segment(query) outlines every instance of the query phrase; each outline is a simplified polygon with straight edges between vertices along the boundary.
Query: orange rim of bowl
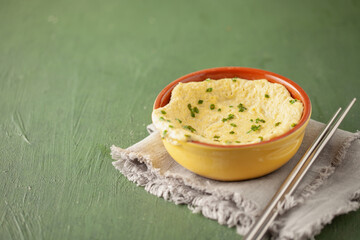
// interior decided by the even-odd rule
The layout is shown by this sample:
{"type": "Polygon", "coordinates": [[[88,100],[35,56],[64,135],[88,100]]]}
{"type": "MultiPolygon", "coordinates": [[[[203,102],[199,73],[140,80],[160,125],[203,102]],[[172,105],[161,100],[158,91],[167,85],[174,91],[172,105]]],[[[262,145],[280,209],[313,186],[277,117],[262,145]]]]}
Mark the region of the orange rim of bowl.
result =
{"type": "Polygon", "coordinates": [[[179,83],[196,82],[203,81],[208,78],[216,80],[224,78],[232,78],[236,77],[248,80],[252,80],[265,79],[273,83],[277,83],[281,84],[287,88],[293,98],[300,100],[304,106],[302,117],[297,125],[289,131],[272,139],[256,143],[243,145],[221,145],[205,143],[197,141],[191,141],[191,143],[197,144],[210,147],[223,148],[239,148],[250,147],[256,145],[260,145],[279,140],[288,136],[300,129],[307,121],[310,117],[311,113],[311,103],[309,98],[305,91],[297,84],[289,79],[278,74],[263,70],[253,68],[241,67],[220,67],[216,68],[205,69],[188,74],[177,79],[166,86],[158,95],[154,103],[154,109],[166,106],[170,101],[172,89],[179,83]]]}

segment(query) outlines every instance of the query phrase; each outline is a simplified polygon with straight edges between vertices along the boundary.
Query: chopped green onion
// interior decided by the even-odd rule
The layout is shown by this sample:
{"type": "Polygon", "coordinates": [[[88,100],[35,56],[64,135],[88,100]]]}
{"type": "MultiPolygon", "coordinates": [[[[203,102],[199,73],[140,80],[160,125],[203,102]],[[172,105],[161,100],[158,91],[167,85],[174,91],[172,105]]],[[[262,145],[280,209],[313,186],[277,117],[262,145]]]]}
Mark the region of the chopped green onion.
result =
{"type": "Polygon", "coordinates": [[[235,132],[233,131],[228,132],[231,134],[235,134],[235,132]]]}
{"type": "Polygon", "coordinates": [[[204,81],[210,81],[212,79],[208,78],[204,81]]]}
{"type": "Polygon", "coordinates": [[[176,118],[176,119],[181,125],[182,121],[180,119],[176,118]]]}
{"type": "Polygon", "coordinates": [[[235,117],[234,114],[230,114],[229,113],[228,118],[223,118],[222,121],[225,122],[234,118],[235,117]]]}
{"type": "Polygon", "coordinates": [[[169,125],[170,129],[171,128],[175,127],[173,125],[169,125]]]}
{"type": "Polygon", "coordinates": [[[196,107],[194,107],[193,110],[195,113],[199,113],[199,109],[196,107]]]}
{"type": "Polygon", "coordinates": [[[238,80],[236,78],[232,78],[232,81],[235,82],[238,80]]]}
{"type": "Polygon", "coordinates": [[[199,100],[198,103],[198,104],[202,104],[203,102],[203,100],[199,100]]]}
{"type": "Polygon", "coordinates": [[[221,112],[221,108],[220,109],[219,107],[218,112],[221,112]]]}
{"type": "Polygon", "coordinates": [[[260,141],[263,141],[263,137],[261,136],[259,136],[260,141]]]}
{"type": "Polygon", "coordinates": [[[275,126],[279,126],[281,123],[282,122],[279,122],[275,123],[275,126]]]}
{"type": "Polygon", "coordinates": [[[239,112],[243,112],[248,109],[241,103],[237,106],[239,108],[239,112]]]}
{"type": "Polygon", "coordinates": [[[238,126],[234,123],[230,123],[231,126],[236,127],[238,126]]]}
{"type": "Polygon", "coordinates": [[[170,120],[166,120],[168,122],[172,122],[170,120]]]}
{"type": "Polygon", "coordinates": [[[253,119],[250,119],[250,122],[253,122],[253,119]]]}
{"type": "Polygon", "coordinates": [[[212,138],[220,138],[220,136],[216,135],[212,138]]]}
{"type": "Polygon", "coordinates": [[[269,98],[271,97],[267,94],[265,94],[265,98],[269,98]]]}
{"type": "Polygon", "coordinates": [[[167,130],[165,130],[164,129],[162,138],[164,138],[167,133],[167,130]]]}
{"type": "Polygon", "coordinates": [[[206,92],[212,92],[213,89],[212,88],[208,88],[207,87],[206,92]]]}
{"type": "Polygon", "coordinates": [[[214,139],[213,141],[220,142],[218,139],[214,139]]]}
{"type": "Polygon", "coordinates": [[[232,104],[231,106],[230,104],[229,108],[233,108],[232,104]]]}
{"type": "Polygon", "coordinates": [[[164,120],[162,121],[166,120],[162,117],[160,117],[159,120],[164,120]]]}
{"type": "Polygon", "coordinates": [[[254,121],[257,123],[259,123],[260,122],[265,123],[265,120],[263,119],[258,118],[254,121]]]}
{"type": "Polygon", "coordinates": [[[187,106],[190,111],[191,117],[195,117],[195,114],[193,109],[190,103],[187,105],[187,106]]]}
{"type": "Polygon", "coordinates": [[[235,141],[235,143],[242,143],[239,141],[235,141]]]}
{"type": "Polygon", "coordinates": [[[215,109],[215,105],[213,104],[211,104],[210,107],[211,110],[215,109]]]}
{"type": "Polygon", "coordinates": [[[292,126],[290,127],[294,127],[298,124],[294,123],[290,125],[292,126]]]}
{"type": "Polygon", "coordinates": [[[260,130],[261,125],[252,125],[251,127],[251,131],[250,129],[247,133],[250,133],[252,131],[256,131],[260,130]]]}
{"type": "Polygon", "coordinates": [[[225,141],[225,144],[231,144],[233,142],[229,141],[225,141]]]}
{"type": "Polygon", "coordinates": [[[161,111],[162,114],[166,114],[166,111],[162,110],[161,111]]]}
{"type": "Polygon", "coordinates": [[[293,104],[298,101],[296,100],[298,99],[293,99],[288,101],[292,104],[293,104]]]}
{"type": "Polygon", "coordinates": [[[187,134],[183,135],[186,137],[190,137],[191,136],[187,134]]]}
{"type": "Polygon", "coordinates": [[[195,132],[196,130],[194,128],[189,125],[185,125],[184,127],[183,125],[183,128],[188,130],[192,132],[195,132]]]}

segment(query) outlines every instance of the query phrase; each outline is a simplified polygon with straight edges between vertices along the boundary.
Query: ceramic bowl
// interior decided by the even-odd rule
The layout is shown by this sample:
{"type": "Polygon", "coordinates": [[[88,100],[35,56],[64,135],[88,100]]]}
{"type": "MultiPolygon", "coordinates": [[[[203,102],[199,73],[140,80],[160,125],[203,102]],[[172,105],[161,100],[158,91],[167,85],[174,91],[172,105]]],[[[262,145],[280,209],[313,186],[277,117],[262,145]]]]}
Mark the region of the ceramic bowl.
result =
{"type": "Polygon", "coordinates": [[[173,159],[187,169],[199,175],[212,179],[226,181],[231,181],[249,179],[259,177],[267,174],[279,168],[291,159],[299,148],[302,142],[307,124],[309,123],[311,112],[311,103],[309,97],[300,86],[287,78],[274,73],[258,69],[239,67],[221,67],[202,70],[185,75],[172,82],[161,91],[157,97],[154,104],[154,109],[167,105],[170,100],[172,89],[180,82],[184,83],[189,82],[198,82],[209,78],[213,79],[232,78],[236,77],[249,80],[266,79],[270,82],[277,83],[284,85],[291,94],[293,98],[300,100],[304,106],[303,114],[298,124],[289,131],[284,134],[267,141],[245,145],[221,145],[211,144],[193,141],[191,142],[185,142],[180,145],[174,145],[163,139],[164,146],[173,159]]]}

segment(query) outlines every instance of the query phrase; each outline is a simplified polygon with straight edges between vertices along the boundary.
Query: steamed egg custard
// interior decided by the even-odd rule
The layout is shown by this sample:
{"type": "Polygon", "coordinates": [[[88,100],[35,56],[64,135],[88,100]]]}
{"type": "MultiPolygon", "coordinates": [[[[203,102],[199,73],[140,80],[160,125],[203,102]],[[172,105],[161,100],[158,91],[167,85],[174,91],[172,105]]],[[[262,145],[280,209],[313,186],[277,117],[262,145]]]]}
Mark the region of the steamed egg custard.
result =
{"type": "Polygon", "coordinates": [[[177,144],[188,141],[196,141],[206,143],[222,145],[242,145],[255,143],[272,139],[289,131],[299,122],[303,111],[303,105],[301,101],[292,98],[289,92],[282,84],[272,83],[264,79],[258,80],[246,80],[238,78],[225,78],[218,80],[206,79],[205,81],[199,82],[180,83],[173,89],[170,102],[164,107],[153,110],[152,117],[153,122],[157,129],[160,130],[162,138],[166,138],[171,144],[177,144]]]}

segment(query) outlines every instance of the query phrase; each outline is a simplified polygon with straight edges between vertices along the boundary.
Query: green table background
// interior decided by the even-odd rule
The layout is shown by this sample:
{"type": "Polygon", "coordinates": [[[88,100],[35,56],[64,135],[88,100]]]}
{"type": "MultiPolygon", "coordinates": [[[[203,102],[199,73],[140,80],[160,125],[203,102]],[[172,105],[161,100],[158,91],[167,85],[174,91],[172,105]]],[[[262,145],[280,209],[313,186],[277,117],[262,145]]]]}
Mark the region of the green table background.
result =
{"type": "MultiPolygon", "coordinates": [[[[38,0],[26,1],[0,0],[0,239],[241,239],[235,231],[191,212],[186,206],[177,206],[149,194],[143,189],[130,182],[112,167],[108,148],[113,144],[123,147],[128,147],[146,136],[145,125],[149,124],[153,101],[160,90],[171,81],[187,73],[206,68],[222,66],[244,66],[265,69],[288,77],[301,85],[310,96],[313,106],[313,119],[326,122],[338,106],[344,106],[354,97],[359,97],[360,29],[360,1],[352,1],[215,1],[211,0],[195,1],[52,1],[38,0]]],[[[360,210],[336,218],[315,239],[360,239],[360,210]]],[[[357,131],[360,106],[358,102],[340,128],[350,131],[357,131]]]]}

